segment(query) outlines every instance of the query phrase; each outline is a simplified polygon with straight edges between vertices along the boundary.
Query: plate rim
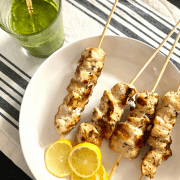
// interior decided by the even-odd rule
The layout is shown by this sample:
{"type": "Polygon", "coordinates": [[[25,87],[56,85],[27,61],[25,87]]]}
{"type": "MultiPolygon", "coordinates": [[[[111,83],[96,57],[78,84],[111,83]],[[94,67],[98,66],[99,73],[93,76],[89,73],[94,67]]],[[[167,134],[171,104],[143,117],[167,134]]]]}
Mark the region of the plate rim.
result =
{"type": "MultiPolygon", "coordinates": [[[[92,36],[87,38],[80,39],[71,43],[65,45],[61,48],[59,49],[46,59],[39,67],[32,77],[27,86],[24,94],[23,97],[20,109],[19,120],[19,129],[20,143],[23,155],[26,162],[30,170],[35,178],[36,178],[35,171],[30,168],[29,161],[27,158],[26,153],[24,149],[24,144],[22,134],[21,127],[22,129],[22,110],[24,107],[24,105],[28,90],[31,85],[36,77],[47,62],[48,64],[51,59],[52,59],[59,53],[70,46],[72,46],[77,43],[81,43],[80,42],[89,40],[93,38],[99,38],[102,36],[100,35],[96,36],[92,36]]],[[[156,49],[153,47],[139,40],[127,37],[117,36],[119,35],[105,35],[105,37],[110,37],[108,38],[115,37],[121,39],[128,39],[134,41],[135,41],[144,45],[154,50],[156,49]]],[[[176,66],[170,61],[174,68],[180,73],[180,72],[176,66]]],[[[158,54],[159,53],[165,58],[167,57],[162,53],[159,50],[158,54]]]]}

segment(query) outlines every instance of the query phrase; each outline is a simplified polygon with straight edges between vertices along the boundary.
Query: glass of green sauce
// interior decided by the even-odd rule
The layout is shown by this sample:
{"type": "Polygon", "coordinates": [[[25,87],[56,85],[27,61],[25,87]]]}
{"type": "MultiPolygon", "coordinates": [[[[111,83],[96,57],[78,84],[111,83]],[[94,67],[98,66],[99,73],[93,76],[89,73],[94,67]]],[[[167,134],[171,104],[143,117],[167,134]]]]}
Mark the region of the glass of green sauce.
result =
{"type": "Polygon", "coordinates": [[[33,12],[32,16],[30,16],[29,12],[27,7],[26,0],[0,0],[0,28],[1,28],[8,33],[14,38],[31,54],[38,57],[47,57],[62,46],[64,41],[64,32],[62,15],[61,8],[61,0],[32,0],[33,12]]]}

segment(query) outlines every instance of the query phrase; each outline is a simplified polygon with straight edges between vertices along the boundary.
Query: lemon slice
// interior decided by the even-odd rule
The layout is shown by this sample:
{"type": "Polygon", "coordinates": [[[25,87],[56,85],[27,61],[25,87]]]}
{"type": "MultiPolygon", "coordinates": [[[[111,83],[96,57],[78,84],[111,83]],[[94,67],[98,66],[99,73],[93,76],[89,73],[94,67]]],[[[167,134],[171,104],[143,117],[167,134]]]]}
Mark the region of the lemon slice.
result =
{"type": "Polygon", "coordinates": [[[77,145],[74,147],[73,148],[69,155],[68,161],[69,163],[69,165],[75,174],[81,177],[86,178],[91,176],[95,174],[101,165],[101,153],[99,147],[93,144],[85,142],[77,145]]]}
{"type": "Polygon", "coordinates": [[[74,173],[71,174],[71,180],[108,180],[108,176],[106,171],[103,165],[101,165],[97,172],[92,176],[88,178],[83,178],[78,176],[74,173]]]}
{"type": "Polygon", "coordinates": [[[55,142],[48,147],[45,153],[45,165],[47,170],[53,175],[57,177],[64,177],[69,175],[72,171],[70,167],[69,168],[68,159],[69,154],[72,149],[72,146],[71,141],[63,139],[62,139],[55,142]]]}

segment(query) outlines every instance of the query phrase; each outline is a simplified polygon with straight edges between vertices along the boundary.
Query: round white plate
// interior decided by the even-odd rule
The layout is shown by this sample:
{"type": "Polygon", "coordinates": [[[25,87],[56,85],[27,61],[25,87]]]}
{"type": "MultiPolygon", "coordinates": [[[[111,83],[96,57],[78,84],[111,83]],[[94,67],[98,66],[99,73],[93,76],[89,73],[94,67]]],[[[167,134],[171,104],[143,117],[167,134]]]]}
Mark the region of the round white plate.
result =
{"type": "MultiPolygon", "coordinates": [[[[49,145],[59,139],[60,137],[54,127],[54,118],[59,106],[62,102],[64,97],[67,95],[66,88],[74,74],[79,59],[83,50],[88,47],[96,47],[100,39],[100,36],[78,41],[64,47],[56,52],[46,60],[34,75],[28,86],[23,99],[20,115],[20,138],[23,152],[28,165],[37,180],[51,180],[58,179],[50,174],[45,168],[44,159],[44,152],[49,145]]],[[[154,49],[138,41],[127,38],[115,36],[105,36],[101,47],[106,54],[106,59],[104,62],[104,68],[87,106],[82,114],[81,120],[78,124],[85,121],[90,121],[95,106],[99,106],[100,99],[104,90],[110,90],[117,82],[125,82],[129,83],[153,53],[154,49]]],[[[180,145],[179,141],[180,131],[180,119],[178,118],[172,133],[172,146],[173,156],[159,166],[154,179],[163,180],[175,180],[180,179],[180,173],[179,169],[180,163],[180,145]]],[[[145,90],[151,90],[165,61],[165,57],[159,53],[134,83],[139,92],[145,90]]],[[[143,148],[137,159],[131,161],[123,157],[119,164],[112,179],[117,180],[126,179],[131,180],[139,180],[141,173],[140,165],[143,154],[146,148],[143,148]]],[[[168,91],[177,89],[180,78],[180,74],[173,64],[169,63],[159,84],[155,92],[157,92],[161,96],[168,91]]],[[[108,141],[104,140],[101,147],[102,157],[102,162],[109,174],[119,154],[112,151],[108,148],[108,141]]],[[[63,137],[74,142],[75,138],[76,128],[63,137]]],[[[123,118],[128,115],[128,106],[126,112],[123,118]]],[[[70,179],[70,177],[62,178],[63,179],[70,179]]]]}

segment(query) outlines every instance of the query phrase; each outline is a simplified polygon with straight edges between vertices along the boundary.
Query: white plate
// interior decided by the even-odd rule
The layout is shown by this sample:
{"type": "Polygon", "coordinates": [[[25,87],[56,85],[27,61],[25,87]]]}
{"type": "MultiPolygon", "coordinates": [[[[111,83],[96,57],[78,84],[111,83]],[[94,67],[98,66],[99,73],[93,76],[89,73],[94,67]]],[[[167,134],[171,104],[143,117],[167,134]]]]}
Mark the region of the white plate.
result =
{"type": "MultiPolygon", "coordinates": [[[[47,59],[37,71],[30,82],[24,96],[21,108],[20,117],[20,136],[23,152],[26,160],[30,168],[36,179],[41,180],[52,180],[57,178],[51,175],[46,169],[44,163],[44,154],[45,150],[49,145],[61,137],[54,128],[54,118],[58,108],[67,94],[66,89],[75,71],[78,61],[83,50],[87,47],[92,47],[97,46],[100,38],[99,36],[78,41],[62,48],[47,59]]],[[[119,82],[130,82],[136,74],[145,63],[154,51],[152,48],[136,40],[114,36],[105,36],[101,48],[106,52],[106,58],[102,72],[89,103],[82,114],[82,120],[79,122],[90,121],[93,110],[93,107],[98,106],[104,90],[110,90],[112,86],[119,82]]],[[[180,144],[178,139],[180,135],[180,120],[178,119],[172,133],[172,137],[173,143],[171,147],[173,152],[173,156],[168,161],[164,162],[159,166],[154,179],[163,180],[175,180],[180,179],[180,173],[179,169],[180,163],[180,156],[179,152],[180,148],[180,144]]],[[[165,60],[165,57],[159,53],[140,76],[134,84],[139,91],[147,90],[151,91],[152,88],[165,60]]],[[[140,166],[143,153],[146,148],[143,148],[138,158],[131,161],[123,157],[112,179],[117,180],[123,179],[134,180],[138,180],[141,174],[140,166]]],[[[156,91],[160,96],[170,90],[176,90],[178,86],[180,78],[180,74],[176,68],[170,63],[169,63],[167,68],[156,90],[156,91]]],[[[102,157],[102,162],[109,174],[119,154],[112,151],[108,148],[108,141],[104,140],[101,147],[102,157]]],[[[76,129],[76,127],[64,137],[74,142],[76,129]]],[[[125,115],[128,113],[127,107],[125,115]]],[[[69,177],[61,179],[70,179],[69,177]]]]}

